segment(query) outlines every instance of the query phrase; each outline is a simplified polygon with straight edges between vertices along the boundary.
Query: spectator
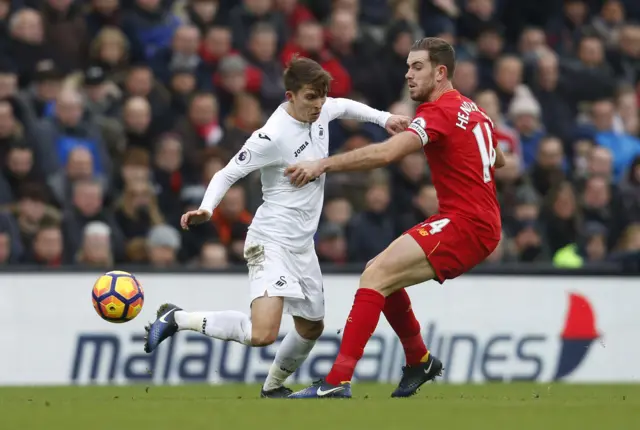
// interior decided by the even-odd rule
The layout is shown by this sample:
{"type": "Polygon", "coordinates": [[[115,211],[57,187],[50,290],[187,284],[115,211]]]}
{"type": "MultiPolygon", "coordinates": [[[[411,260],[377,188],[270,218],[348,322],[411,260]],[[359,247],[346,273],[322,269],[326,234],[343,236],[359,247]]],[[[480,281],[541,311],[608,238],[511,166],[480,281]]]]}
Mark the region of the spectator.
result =
{"type": "Polygon", "coordinates": [[[166,89],[154,79],[153,71],[145,64],[135,64],[130,68],[124,83],[124,93],[123,95],[125,99],[136,96],[146,98],[152,109],[152,123],[151,128],[154,134],[159,134],[168,131],[171,127],[173,123],[172,119],[167,117],[170,111],[170,95],[166,89]]]}
{"type": "Polygon", "coordinates": [[[278,36],[278,47],[281,48],[287,36],[286,25],[284,17],[281,12],[272,9],[273,0],[242,0],[242,2],[231,11],[229,19],[230,26],[232,30],[232,38],[234,48],[240,51],[244,50],[247,46],[248,36],[252,27],[259,22],[268,22],[275,28],[278,36]]]}
{"type": "Polygon", "coordinates": [[[232,153],[237,153],[254,131],[258,130],[264,123],[261,107],[259,101],[254,96],[245,93],[237,95],[235,105],[231,114],[226,121],[226,129],[225,136],[219,145],[232,153]]]}
{"type": "Polygon", "coordinates": [[[609,100],[602,100],[593,104],[591,112],[592,123],[596,130],[595,139],[596,143],[611,150],[614,155],[614,179],[617,183],[628,168],[635,157],[640,154],[640,141],[637,137],[626,134],[624,131],[615,129],[615,105],[609,100]]]}
{"type": "Polygon", "coordinates": [[[125,238],[128,240],[136,238],[145,237],[153,226],[163,224],[164,220],[159,208],[150,182],[136,181],[126,184],[121,199],[118,204],[115,213],[115,219],[125,238]]]}
{"type": "Polygon", "coordinates": [[[377,60],[379,53],[375,42],[363,34],[358,25],[357,17],[350,12],[338,10],[333,13],[329,24],[328,41],[329,50],[351,77],[353,91],[366,95],[367,102],[373,107],[379,109],[386,109],[388,98],[385,91],[379,83],[384,79],[384,70],[377,60]]]}
{"type": "Polygon", "coordinates": [[[0,58],[0,100],[8,100],[13,97],[17,94],[18,86],[18,80],[17,71],[14,65],[10,62],[5,59],[0,58]]]}
{"type": "Polygon", "coordinates": [[[63,262],[63,239],[61,230],[58,224],[53,223],[42,225],[35,235],[33,242],[33,246],[31,251],[27,258],[28,264],[35,264],[50,268],[60,267],[63,262]]]}
{"type": "Polygon", "coordinates": [[[28,146],[19,144],[15,144],[9,148],[6,158],[6,163],[2,168],[2,173],[10,189],[11,195],[16,199],[20,199],[23,185],[27,183],[44,183],[44,179],[35,166],[33,150],[28,146]]]}
{"type": "Polygon", "coordinates": [[[124,18],[123,25],[129,28],[135,29],[135,37],[136,43],[139,43],[142,49],[143,59],[150,60],[159,50],[169,47],[175,31],[180,26],[180,20],[167,8],[162,5],[160,0],[135,0],[133,7],[124,18]]]}
{"type": "Polygon", "coordinates": [[[95,180],[101,183],[104,190],[107,190],[108,181],[105,176],[95,172],[94,165],[93,154],[85,147],[79,146],[72,149],[69,153],[68,159],[65,167],[49,177],[47,182],[58,205],[64,208],[68,203],[72,195],[72,190],[75,183],[84,180],[95,180]]]}
{"type": "Polygon", "coordinates": [[[615,50],[610,54],[612,67],[617,77],[630,84],[636,84],[640,79],[640,25],[629,23],[623,25],[620,30],[618,45],[619,50],[615,50]]]}
{"type": "Polygon", "coordinates": [[[535,100],[527,87],[522,87],[523,71],[523,66],[522,62],[518,57],[512,56],[503,56],[496,62],[495,71],[495,90],[500,101],[502,113],[506,113],[509,109],[517,93],[522,93],[527,92],[527,96],[535,100]]]}
{"type": "Polygon", "coordinates": [[[318,234],[318,238],[316,247],[319,261],[322,263],[329,263],[339,265],[347,262],[347,242],[341,228],[335,224],[327,223],[320,227],[318,234]]]}
{"type": "Polygon", "coordinates": [[[15,117],[13,107],[11,103],[7,101],[0,101],[0,159],[2,165],[6,165],[7,157],[10,149],[12,145],[22,145],[26,144],[24,137],[24,129],[20,123],[15,117]]]}
{"type": "Polygon", "coordinates": [[[413,210],[413,196],[417,194],[421,187],[427,179],[427,169],[423,154],[418,152],[405,156],[399,163],[397,168],[392,171],[391,178],[393,202],[392,207],[396,214],[405,214],[413,210]]]}
{"type": "Polygon", "coordinates": [[[191,24],[197,27],[202,35],[212,26],[222,20],[219,14],[219,6],[217,0],[188,0],[186,3],[186,12],[191,24]]]}
{"type": "Polygon", "coordinates": [[[225,269],[229,267],[229,262],[227,250],[223,245],[217,242],[207,242],[202,247],[199,258],[196,262],[196,267],[213,270],[221,269],[225,269]]]}
{"type": "Polygon", "coordinates": [[[275,8],[284,15],[288,34],[293,34],[301,23],[307,21],[316,19],[309,9],[298,0],[275,0],[275,8]]]}
{"type": "Polygon", "coordinates": [[[214,82],[216,86],[220,112],[220,118],[225,121],[233,106],[236,97],[244,92],[248,92],[256,94],[260,93],[262,82],[262,74],[260,70],[254,67],[250,66],[244,58],[237,54],[227,56],[221,61],[217,72],[214,76],[214,82]]]}
{"type": "Polygon", "coordinates": [[[208,146],[215,146],[220,143],[223,137],[223,130],[219,123],[218,116],[218,106],[216,98],[212,94],[204,93],[200,93],[193,96],[190,105],[187,117],[178,122],[175,129],[184,146],[184,153],[185,161],[189,169],[193,169],[197,171],[200,165],[200,155],[202,150],[208,146]]]}
{"type": "Polygon", "coordinates": [[[147,99],[140,97],[132,97],[125,103],[123,111],[123,119],[126,141],[126,146],[130,148],[135,147],[151,151],[156,138],[151,127],[152,116],[151,111],[151,107],[147,99]]]}
{"type": "Polygon", "coordinates": [[[499,58],[504,46],[504,41],[499,27],[495,25],[486,25],[481,31],[476,42],[477,48],[477,55],[476,62],[478,70],[478,79],[480,88],[493,88],[495,84],[495,78],[494,73],[499,58]]]}
{"type": "Polygon", "coordinates": [[[7,207],[6,211],[11,214],[15,221],[15,225],[20,236],[21,243],[30,245],[36,232],[44,225],[54,223],[59,223],[61,220],[61,212],[48,204],[48,195],[46,189],[39,185],[35,184],[26,184],[21,187],[20,196],[16,203],[7,207]]]}
{"type": "MultiPolygon", "coordinates": [[[[494,124],[495,136],[503,153],[521,155],[520,143],[516,134],[512,128],[508,126],[505,116],[500,112],[500,103],[497,94],[492,90],[485,90],[476,93],[475,98],[477,105],[485,111],[494,124]]],[[[456,72],[458,71],[458,67],[456,67],[456,72]]]]}
{"type": "MultiPolygon", "coordinates": [[[[125,76],[125,72],[130,62],[133,57],[130,43],[126,36],[120,29],[112,27],[105,27],[97,33],[90,46],[90,61],[94,64],[101,67],[109,79],[118,82],[124,81],[125,76]]],[[[105,0],[109,2],[114,0],[105,0]]]]}
{"type": "Polygon", "coordinates": [[[172,72],[176,70],[189,70],[196,76],[199,89],[207,89],[211,87],[211,80],[206,66],[198,54],[201,36],[197,27],[190,25],[184,25],[177,28],[173,36],[172,43],[170,47],[163,48],[158,50],[150,61],[155,77],[165,84],[169,83],[172,72]]]}
{"type": "Polygon", "coordinates": [[[104,269],[109,269],[113,267],[114,261],[111,242],[111,229],[109,225],[99,221],[94,221],[87,224],[82,231],[82,243],[78,252],[75,258],[76,263],[83,266],[104,269]]]}
{"type": "Polygon", "coordinates": [[[387,107],[393,102],[400,99],[402,93],[406,85],[406,80],[405,76],[407,72],[406,59],[409,53],[414,39],[412,29],[410,23],[403,21],[398,21],[393,23],[386,33],[386,43],[382,53],[385,74],[384,80],[387,91],[386,98],[384,103],[387,107]]]}
{"type": "Polygon", "coordinates": [[[219,235],[220,242],[227,246],[231,245],[234,238],[233,232],[238,230],[237,225],[245,232],[253,217],[246,209],[245,193],[243,188],[237,184],[231,187],[222,200],[220,205],[215,209],[212,217],[212,221],[219,235]]]}
{"type": "Polygon", "coordinates": [[[464,95],[468,97],[473,97],[476,93],[478,86],[478,73],[476,64],[471,61],[463,61],[458,62],[455,69],[453,83],[454,83],[454,87],[464,95]]]}
{"type": "Polygon", "coordinates": [[[185,174],[183,167],[183,147],[182,143],[176,135],[163,135],[158,142],[154,157],[154,165],[153,176],[157,186],[158,199],[158,203],[161,210],[170,224],[177,225],[181,215],[181,206],[180,202],[181,190],[186,185],[191,182],[185,174]]]}
{"type": "Polygon", "coordinates": [[[81,5],[70,0],[44,0],[42,16],[44,24],[44,36],[48,46],[61,69],[68,72],[84,68],[86,65],[89,37],[81,5]]]}
{"type": "Polygon", "coordinates": [[[54,117],[45,119],[40,123],[38,132],[39,136],[36,148],[37,155],[42,162],[45,174],[53,176],[62,166],[66,165],[70,151],[77,146],[83,146],[93,154],[94,172],[110,175],[111,171],[111,164],[106,146],[102,139],[99,128],[91,119],[84,119],[83,115],[85,111],[84,101],[81,95],[75,90],[68,89],[63,91],[57,96],[54,117]]]}
{"type": "Polygon", "coordinates": [[[211,71],[215,72],[221,59],[233,52],[232,49],[232,37],[231,30],[227,27],[219,25],[215,25],[208,28],[204,34],[204,39],[200,47],[199,52],[200,56],[211,71]]]}
{"type": "Polygon", "coordinates": [[[411,211],[400,215],[399,216],[398,228],[396,230],[396,235],[400,235],[417,224],[436,214],[438,210],[438,202],[437,193],[434,186],[430,184],[423,184],[417,194],[413,198],[413,207],[411,211]]]}
{"type": "Polygon", "coordinates": [[[509,114],[519,138],[522,155],[525,169],[529,169],[534,163],[539,143],[546,133],[540,119],[541,112],[539,104],[526,87],[520,87],[509,108],[509,114]]]}
{"type": "Polygon", "coordinates": [[[385,249],[395,238],[395,227],[389,213],[389,205],[390,201],[389,188],[387,184],[377,184],[373,183],[368,189],[366,195],[366,209],[362,212],[355,215],[351,221],[349,229],[348,244],[349,260],[356,262],[366,262],[373,258],[385,249]]]}
{"type": "Polygon", "coordinates": [[[601,9],[599,15],[593,18],[592,22],[592,26],[601,39],[605,41],[608,48],[614,48],[618,42],[620,35],[620,31],[625,19],[625,13],[623,4],[618,0],[606,0],[601,9]]]}
{"type": "Polygon", "coordinates": [[[258,24],[253,28],[249,40],[247,57],[250,63],[261,71],[261,82],[259,95],[263,106],[270,111],[274,110],[283,102],[285,90],[283,82],[283,69],[276,57],[277,51],[277,35],[275,29],[267,24],[258,24]]]}
{"type": "Polygon", "coordinates": [[[23,91],[20,95],[22,101],[34,119],[42,119],[49,116],[52,110],[57,96],[61,89],[64,75],[56,66],[52,60],[47,59],[39,62],[34,66],[34,71],[32,78],[31,86],[23,91]]]}
{"type": "Polygon", "coordinates": [[[285,68],[293,56],[297,54],[314,60],[320,63],[325,70],[330,73],[333,79],[329,94],[330,97],[345,97],[351,92],[352,82],[348,72],[340,63],[324,46],[324,39],[322,26],[318,23],[312,21],[308,21],[300,24],[297,30],[296,37],[289,42],[284,48],[281,55],[281,60],[285,68]]]}
{"type": "Polygon", "coordinates": [[[565,181],[555,185],[550,191],[547,197],[547,204],[543,211],[543,216],[546,227],[546,239],[550,252],[554,253],[568,244],[575,243],[578,237],[578,230],[580,226],[581,219],[578,209],[575,193],[570,182],[565,181]]]}
{"type": "Polygon", "coordinates": [[[169,225],[157,225],[150,230],[147,236],[147,249],[149,261],[152,267],[159,268],[169,268],[178,264],[177,256],[178,250],[181,245],[181,241],[179,232],[169,225]]]}
{"type": "Polygon", "coordinates": [[[573,133],[576,110],[575,106],[581,95],[577,94],[577,89],[570,79],[561,78],[560,74],[558,57],[555,53],[546,51],[538,58],[536,74],[533,85],[533,92],[541,106],[542,119],[549,133],[557,136],[566,141],[573,133]]]}
{"type": "Polygon", "coordinates": [[[532,185],[539,195],[547,195],[550,189],[559,183],[564,179],[564,170],[566,163],[563,152],[562,142],[558,139],[549,135],[539,142],[536,160],[531,170],[530,174],[532,181],[532,185]]]}
{"type": "MultiPolygon", "coordinates": [[[[97,56],[104,59],[110,59],[109,64],[117,64],[113,59],[117,57],[115,47],[120,47],[121,60],[140,60],[144,57],[143,49],[137,37],[137,29],[133,25],[133,21],[125,19],[126,14],[121,5],[120,0],[91,0],[91,8],[89,12],[86,16],[86,23],[88,35],[93,45],[99,40],[98,44],[103,45],[107,42],[111,47],[108,53],[103,52],[97,56]],[[123,35],[126,40],[122,40],[123,35]]],[[[107,67],[103,63],[102,67],[107,67]]]]}
{"type": "Polygon", "coordinates": [[[129,149],[124,153],[120,170],[120,174],[116,180],[116,188],[121,191],[129,182],[144,181],[151,181],[152,177],[150,155],[148,151],[143,149],[134,147],[129,149]]]}
{"type": "Polygon", "coordinates": [[[353,215],[353,209],[351,203],[345,198],[341,196],[336,196],[334,197],[330,197],[326,199],[323,208],[323,213],[322,218],[324,222],[339,226],[344,231],[345,231],[353,215]]]}
{"type": "Polygon", "coordinates": [[[169,85],[169,90],[171,94],[171,116],[174,118],[184,117],[188,111],[188,107],[190,99],[197,90],[197,84],[196,77],[190,68],[177,68],[172,70],[169,85]]]}
{"type": "Polygon", "coordinates": [[[33,78],[36,66],[40,61],[48,58],[47,52],[48,50],[44,42],[44,32],[42,18],[39,12],[32,9],[23,9],[15,12],[11,18],[9,26],[10,37],[11,37],[6,55],[16,63],[17,71],[19,75],[19,86],[23,88],[27,87],[33,78]]]}
{"type": "MultiPolygon", "coordinates": [[[[108,250],[109,258],[114,257],[116,261],[120,261],[124,253],[124,238],[116,223],[114,216],[103,206],[104,191],[100,182],[93,180],[84,180],[74,183],[71,203],[73,204],[63,214],[63,233],[65,241],[64,247],[67,261],[75,261],[75,256],[82,246],[84,240],[81,236],[88,225],[95,221],[107,225],[110,239],[112,243],[108,250]]],[[[105,248],[102,252],[105,256],[107,252],[105,248]]],[[[98,230],[104,233],[104,229],[98,230]]]]}

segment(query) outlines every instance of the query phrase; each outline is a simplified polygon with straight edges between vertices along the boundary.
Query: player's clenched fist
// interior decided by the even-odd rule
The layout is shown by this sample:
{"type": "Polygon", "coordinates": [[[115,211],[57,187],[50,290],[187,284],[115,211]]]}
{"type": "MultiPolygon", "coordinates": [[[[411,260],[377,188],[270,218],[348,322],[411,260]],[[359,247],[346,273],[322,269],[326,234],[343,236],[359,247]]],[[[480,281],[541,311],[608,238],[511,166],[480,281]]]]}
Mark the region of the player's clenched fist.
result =
{"type": "Polygon", "coordinates": [[[301,187],[315,180],[323,173],[322,160],[318,160],[316,161],[310,161],[302,162],[290,166],[285,169],[285,176],[289,177],[291,183],[297,187],[301,187]]]}
{"type": "Polygon", "coordinates": [[[212,214],[208,211],[203,209],[196,210],[190,211],[182,215],[180,224],[184,230],[188,230],[188,225],[194,225],[203,223],[207,221],[211,218],[212,214]]]}
{"type": "Polygon", "coordinates": [[[401,115],[391,115],[385,124],[385,128],[389,134],[394,135],[403,131],[409,126],[411,122],[411,118],[401,115]]]}

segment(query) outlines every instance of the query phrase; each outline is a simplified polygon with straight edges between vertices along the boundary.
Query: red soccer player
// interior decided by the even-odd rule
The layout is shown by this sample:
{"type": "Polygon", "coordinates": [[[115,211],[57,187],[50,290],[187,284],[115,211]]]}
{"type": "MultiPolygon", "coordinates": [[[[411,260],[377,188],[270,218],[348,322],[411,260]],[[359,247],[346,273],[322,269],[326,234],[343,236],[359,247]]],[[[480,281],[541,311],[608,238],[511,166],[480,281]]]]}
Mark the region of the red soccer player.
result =
{"type": "Polygon", "coordinates": [[[411,98],[422,103],[418,108],[414,120],[405,132],[399,133],[385,142],[316,161],[298,163],[287,168],[285,172],[293,183],[303,186],[326,172],[374,169],[390,164],[422,148],[430,167],[439,202],[439,213],[410,229],[370,262],[361,277],[354,303],[346,324],[339,353],[331,370],[325,379],[289,397],[294,398],[351,397],[351,380],[357,363],[363,354],[364,347],[375,330],[382,312],[403,343],[407,364],[393,397],[405,397],[415,394],[421,385],[442,373],[442,363],[428,352],[420,334],[420,327],[412,310],[406,287],[434,279],[440,283],[458,277],[483,261],[497,246],[501,233],[501,221],[494,180],[494,168],[504,166],[504,156],[498,147],[492,121],[475,103],[454,89],[451,82],[455,65],[454,48],[442,39],[424,38],[413,45],[407,61],[409,69],[406,75],[411,98]]]}

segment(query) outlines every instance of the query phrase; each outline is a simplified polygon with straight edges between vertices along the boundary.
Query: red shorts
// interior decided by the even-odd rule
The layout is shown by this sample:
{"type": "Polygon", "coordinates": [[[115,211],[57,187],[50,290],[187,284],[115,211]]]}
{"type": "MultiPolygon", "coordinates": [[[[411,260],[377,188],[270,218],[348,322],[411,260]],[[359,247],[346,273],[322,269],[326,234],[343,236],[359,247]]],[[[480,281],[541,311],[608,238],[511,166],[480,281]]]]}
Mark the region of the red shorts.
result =
{"type": "Polygon", "coordinates": [[[404,232],[413,237],[423,250],[435,272],[438,282],[442,283],[448,279],[453,279],[468,271],[486,259],[498,245],[500,238],[491,238],[480,235],[478,225],[468,218],[452,215],[442,215],[438,214],[404,232]]]}

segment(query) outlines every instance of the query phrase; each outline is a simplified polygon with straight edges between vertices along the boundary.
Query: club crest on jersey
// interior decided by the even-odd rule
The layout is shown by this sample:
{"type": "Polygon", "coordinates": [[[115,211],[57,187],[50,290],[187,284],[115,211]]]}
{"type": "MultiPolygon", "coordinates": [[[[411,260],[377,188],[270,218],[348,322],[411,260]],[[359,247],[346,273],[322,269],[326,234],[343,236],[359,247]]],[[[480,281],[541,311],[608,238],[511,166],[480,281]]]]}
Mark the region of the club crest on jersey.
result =
{"type": "Polygon", "coordinates": [[[325,135],[325,131],[322,125],[318,125],[318,135],[320,139],[324,139],[325,135]]]}
{"type": "Polygon", "coordinates": [[[235,160],[236,164],[241,165],[245,165],[249,163],[251,159],[251,154],[249,150],[245,148],[242,148],[238,153],[235,158],[235,160]]]}
{"type": "Polygon", "coordinates": [[[417,117],[411,123],[408,128],[414,131],[418,136],[421,140],[423,146],[427,144],[429,140],[428,135],[426,131],[426,123],[425,119],[421,117],[417,117]]]}

